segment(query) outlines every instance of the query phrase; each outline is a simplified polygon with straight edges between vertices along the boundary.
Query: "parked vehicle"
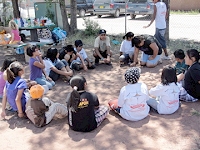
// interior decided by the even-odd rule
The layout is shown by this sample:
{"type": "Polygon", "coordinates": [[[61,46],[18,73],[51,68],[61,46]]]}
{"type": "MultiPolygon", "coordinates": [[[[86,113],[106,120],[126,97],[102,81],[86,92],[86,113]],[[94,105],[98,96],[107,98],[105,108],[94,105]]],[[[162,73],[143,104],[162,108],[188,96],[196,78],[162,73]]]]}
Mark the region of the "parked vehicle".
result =
{"type": "MultiPolygon", "coordinates": [[[[94,0],[77,0],[77,13],[80,17],[84,17],[86,13],[90,13],[92,16],[93,12],[93,4],[94,0]]],[[[66,10],[69,15],[70,13],[70,4],[66,6],[66,10]]]]}
{"type": "Polygon", "coordinates": [[[136,15],[147,15],[152,16],[154,11],[154,2],[153,4],[152,0],[129,0],[127,7],[127,13],[129,13],[131,18],[131,19],[135,19],[136,15]]]}
{"type": "Polygon", "coordinates": [[[96,14],[99,19],[102,15],[114,15],[115,18],[116,16],[116,18],[120,16],[120,14],[124,14],[125,13],[126,1],[127,0],[95,0],[93,4],[94,14],[96,14]]]}

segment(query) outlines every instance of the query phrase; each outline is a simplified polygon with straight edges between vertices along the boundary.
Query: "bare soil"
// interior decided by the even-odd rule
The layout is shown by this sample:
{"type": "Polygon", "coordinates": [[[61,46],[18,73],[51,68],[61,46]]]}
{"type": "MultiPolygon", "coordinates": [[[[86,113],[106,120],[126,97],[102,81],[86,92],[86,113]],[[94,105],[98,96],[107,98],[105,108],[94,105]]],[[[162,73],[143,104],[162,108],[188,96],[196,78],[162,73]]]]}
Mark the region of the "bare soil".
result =
{"type": "MultiPolygon", "coordinates": [[[[153,150],[195,150],[200,149],[200,101],[193,103],[188,103],[182,102],[181,108],[178,111],[171,115],[159,115],[154,112],[150,112],[148,117],[140,121],[136,122],[127,121],[111,111],[110,112],[107,118],[98,128],[91,132],[87,133],[76,132],[69,129],[67,118],[60,119],[56,118],[53,120],[46,126],[42,128],[37,128],[27,119],[19,119],[16,114],[7,111],[7,120],[0,120],[0,143],[1,149],[9,150],[13,149],[20,150],[33,150],[37,149],[48,150],[50,149],[55,150],[71,149],[80,150],[90,149],[88,150],[111,150],[115,149],[120,150],[144,149],[153,150]]],[[[124,74],[128,66],[120,67],[117,61],[120,53],[117,51],[112,58],[112,66],[102,64],[98,66],[93,70],[75,72],[75,74],[79,74],[84,75],[87,80],[88,86],[88,90],[97,94],[101,104],[107,105],[109,100],[118,97],[120,89],[126,84],[124,80],[124,74]]],[[[140,80],[147,84],[149,89],[160,82],[160,74],[164,66],[174,64],[173,58],[171,61],[164,60],[163,63],[154,68],[141,67],[142,72],[140,80]]],[[[66,96],[71,90],[69,84],[60,79],[52,90],[48,92],[47,97],[56,102],[65,103],[66,96]]],[[[29,70],[28,65],[24,63],[24,59],[23,55],[16,55],[12,49],[5,49],[1,48],[0,55],[0,64],[2,64],[4,58],[14,56],[25,65],[25,78],[28,78],[29,70]]],[[[87,54],[92,58],[92,47],[86,47],[87,54]]],[[[0,108],[2,106],[0,102],[0,108]]]]}

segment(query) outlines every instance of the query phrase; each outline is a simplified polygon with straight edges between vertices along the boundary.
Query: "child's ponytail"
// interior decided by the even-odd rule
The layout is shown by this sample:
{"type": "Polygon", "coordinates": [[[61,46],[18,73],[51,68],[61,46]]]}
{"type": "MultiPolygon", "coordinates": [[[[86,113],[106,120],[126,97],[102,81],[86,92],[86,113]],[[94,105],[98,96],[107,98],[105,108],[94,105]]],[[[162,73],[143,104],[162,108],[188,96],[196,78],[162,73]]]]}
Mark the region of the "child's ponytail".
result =
{"type": "Polygon", "coordinates": [[[73,90],[71,93],[68,105],[68,108],[71,108],[72,111],[75,112],[78,110],[78,105],[80,101],[80,95],[77,90],[78,89],[76,85],[75,87],[74,85],[73,90]]]}
{"type": "Polygon", "coordinates": [[[7,77],[7,81],[11,84],[14,82],[15,78],[15,77],[19,76],[19,71],[23,70],[23,65],[22,67],[21,63],[18,62],[14,62],[10,64],[9,68],[6,69],[7,77]]]}

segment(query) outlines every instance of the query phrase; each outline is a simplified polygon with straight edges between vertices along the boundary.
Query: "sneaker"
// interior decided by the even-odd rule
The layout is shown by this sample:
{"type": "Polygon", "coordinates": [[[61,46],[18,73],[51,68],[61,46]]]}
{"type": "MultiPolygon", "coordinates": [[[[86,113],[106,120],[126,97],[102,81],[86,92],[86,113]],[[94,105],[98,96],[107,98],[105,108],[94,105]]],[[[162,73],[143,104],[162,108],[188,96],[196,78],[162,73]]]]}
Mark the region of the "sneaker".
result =
{"type": "Polygon", "coordinates": [[[162,59],[166,60],[170,60],[171,58],[168,56],[162,56],[162,59]]]}

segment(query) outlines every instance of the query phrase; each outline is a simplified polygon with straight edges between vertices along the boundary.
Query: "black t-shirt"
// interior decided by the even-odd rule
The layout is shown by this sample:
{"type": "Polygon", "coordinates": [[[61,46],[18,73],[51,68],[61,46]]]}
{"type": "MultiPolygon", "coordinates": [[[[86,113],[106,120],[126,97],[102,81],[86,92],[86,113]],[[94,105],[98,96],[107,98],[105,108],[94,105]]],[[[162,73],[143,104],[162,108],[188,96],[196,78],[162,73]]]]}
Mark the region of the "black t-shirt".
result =
{"type": "Polygon", "coordinates": [[[187,94],[189,94],[195,98],[196,98],[200,99],[200,84],[197,82],[200,81],[200,64],[198,63],[194,63],[188,70],[185,74],[184,85],[185,90],[189,93],[187,94]]]}
{"type": "MultiPolygon", "coordinates": [[[[59,58],[60,60],[64,59],[65,55],[67,54],[64,49],[60,49],[62,50],[59,50],[59,58]]],[[[72,57],[72,55],[70,55],[70,59],[68,60],[69,66],[71,64],[70,60],[72,57]]],[[[77,52],[74,50],[73,53],[74,54],[76,55],[77,52]]]]}
{"type": "Polygon", "coordinates": [[[162,46],[161,45],[154,36],[148,35],[143,35],[144,37],[144,41],[145,39],[144,43],[145,44],[138,49],[142,51],[146,54],[149,55],[153,55],[153,51],[151,47],[150,48],[150,44],[155,43],[156,43],[159,49],[158,54],[159,56],[162,52],[162,46]]]}
{"type": "Polygon", "coordinates": [[[95,117],[95,106],[99,106],[99,103],[98,98],[95,94],[87,92],[82,92],[80,96],[80,101],[79,103],[77,112],[75,112],[71,111],[71,108],[69,108],[69,112],[68,117],[69,125],[71,128],[72,129],[76,131],[87,132],[94,130],[96,127],[97,129],[97,123],[95,117]]]}

